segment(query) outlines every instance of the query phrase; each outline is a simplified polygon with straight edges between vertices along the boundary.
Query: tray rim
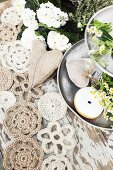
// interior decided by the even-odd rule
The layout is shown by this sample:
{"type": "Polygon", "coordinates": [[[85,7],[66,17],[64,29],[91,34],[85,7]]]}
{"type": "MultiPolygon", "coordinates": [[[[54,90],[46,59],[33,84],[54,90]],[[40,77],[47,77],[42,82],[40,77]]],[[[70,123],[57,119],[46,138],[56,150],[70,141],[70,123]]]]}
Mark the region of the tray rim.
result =
{"type": "MultiPolygon", "coordinates": [[[[107,9],[113,8],[113,5],[112,5],[105,7],[101,9],[95,13],[94,14],[89,20],[85,29],[84,38],[87,49],[89,51],[88,41],[87,36],[87,29],[89,26],[92,20],[100,13],[106,10],[107,9]]],[[[104,68],[97,62],[94,60],[93,62],[96,64],[98,68],[110,76],[113,77],[113,73],[111,73],[104,68]]]]}
{"type": "Polygon", "coordinates": [[[64,54],[62,60],[61,59],[60,63],[58,67],[57,74],[57,83],[59,92],[61,95],[67,106],[75,115],[76,117],[77,115],[77,119],[78,118],[82,121],[84,122],[82,123],[87,123],[85,124],[94,128],[96,128],[100,130],[108,130],[106,131],[110,130],[108,131],[113,131],[113,129],[111,128],[100,127],[89,122],[83,119],[82,118],[79,114],[75,113],[77,112],[73,110],[68,104],[63,96],[63,94],[62,94],[59,81],[60,81],[60,75],[59,77],[60,73],[59,75],[61,66],[63,60],[67,54],[71,49],[72,48],[74,48],[74,46],[78,44],[83,41],[84,41],[85,44],[85,39],[81,39],[81,40],[71,46],[71,48],[67,50],[64,54]]]}

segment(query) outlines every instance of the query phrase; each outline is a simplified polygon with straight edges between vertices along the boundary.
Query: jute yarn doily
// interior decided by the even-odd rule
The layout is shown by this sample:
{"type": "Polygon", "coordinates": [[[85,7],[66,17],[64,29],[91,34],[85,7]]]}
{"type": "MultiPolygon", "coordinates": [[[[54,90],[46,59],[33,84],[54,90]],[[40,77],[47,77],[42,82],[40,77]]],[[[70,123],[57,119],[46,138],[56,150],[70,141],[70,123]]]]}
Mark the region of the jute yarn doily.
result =
{"type": "Polygon", "coordinates": [[[38,146],[37,142],[31,138],[25,138],[19,137],[21,138],[17,138],[12,144],[7,147],[4,153],[4,157],[3,164],[6,170],[40,170],[40,169],[42,162],[43,157],[43,153],[42,149],[38,146]]]}
{"type": "Polygon", "coordinates": [[[13,42],[8,42],[7,44],[3,45],[3,48],[6,50],[3,50],[1,58],[2,66],[5,67],[6,67],[10,69],[16,71],[14,72],[24,73],[28,71],[29,69],[29,59],[31,54],[29,50],[24,48],[21,44],[22,43],[18,40],[13,42]]]}
{"type": "Polygon", "coordinates": [[[11,90],[14,94],[20,98],[20,100],[23,99],[27,101],[33,102],[33,104],[35,100],[40,98],[43,94],[43,89],[42,91],[41,86],[37,86],[31,89],[29,87],[29,78],[27,72],[26,74],[16,73],[14,75],[14,82],[13,87],[12,85],[10,92],[11,90]]]}
{"type": "Polygon", "coordinates": [[[46,154],[54,153],[56,155],[66,155],[67,151],[73,149],[75,145],[74,142],[73,135],[74,137],[74,131],[73,127],[69,124],[67,124],[62,126],[57,122],[50,122],[47,127],[47,128],[42,129],[38,132],[37,136],[38,140],[42,142],[42,147],[43,149],[46,154]]]}
{"type": "Polygon", "coordinates": [[[3,43],[10,42],[11,41],[15,41],[17,39],[18,31],[16,27],[12,25],[8,24],[9,25],[4,24],[0,24],[0,42],[3,43]]]}
{"type": "Polygon", "coordinates": [[[39,131],[41,127],[41,120],[42,120],[41,116],[39,112],[35,107],[33,103],[28,102],[24,101],[21,101],[23,102],[17,104],[11,108],[6,111],[6,115],[3,123],[6,134],[10,137],[8,138],[15,138],[19,136],[23,135],[31,137],[39,131]]]}
{"type": "Polygon", "coordinates": [[[9,90],[13,83],[13,75],[11,71],[7,69],[2,67],[1,65],[0,67],[0,91],[7,90],[9,90]]]}
{"type": "Polygon", "coordinates": [[[49,121],[54,121],[59,120],[63,117],[64,117],[67,111],[67,107],[66,104],[59,93],[53,92],[49,93],[47,93],[43,95],[40,99],[38,103],[38,109],[40,110],[42,117],[49,121]]]}
{"type": "Polygon", "coordinates": [[[16,26],[17,25],[22,21],[21,17],[18,13],[14,7],[8,7],[10,8],[6,8],[2,14],[1,17],[1,21],[2,23],[11,24],[16,26]]]}
{"type": "Polygon", "coordinates": [[[44,160],[42,165],[41,170],[72,170],[72,166],[68,159],[66,157],[62,156],[58,156],[58,157],[54,155],[51,156],[44,160]]]}

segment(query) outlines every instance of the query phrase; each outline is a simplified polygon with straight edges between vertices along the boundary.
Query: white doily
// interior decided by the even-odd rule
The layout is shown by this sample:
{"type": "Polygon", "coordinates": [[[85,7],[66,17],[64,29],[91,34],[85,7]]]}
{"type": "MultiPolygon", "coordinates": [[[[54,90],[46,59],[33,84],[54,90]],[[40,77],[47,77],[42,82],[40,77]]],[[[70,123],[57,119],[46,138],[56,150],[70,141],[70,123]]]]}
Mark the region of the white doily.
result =
{"type": "Polygon", "coordinates": [[[38,140],[42,142],[42,147],[45,153],[47,154],[54,153],[56,155],[66,155],[67,151],[74,148],[75,144],[73,143],[75,143],[73,138],[74,132],[74,128],[69,124],[67,124],[61,127],[61,125],[57,122],[50,122],[47,127],[47,128],[40,130],[37,135],[38,140]]]}
{"type": "Polygon", "coordinates": [[[22,21],[21,17],[15,9],[14,7],[10,7],[10,8],[5,9],[1,16],[1,22],[4,23],[15,25],[17,25],[22,21]]]}
{"type": "Polygon", "coordinates": [[[16,97],[15,96],[12,92],[6,91],[0,91],[0,107],[4,109],[7,109],[15,105],[16,101],[16,97]]]}
{"type": "Polygon", "coordinates": [[[0,53],[2,54],[1,58],[2,64],[3,66],[15,71],[16,72],[23,73],[28,71],[29,67],[29,61],[30,55],[30,51],[26,49],[21,45],[20,41],[13,41],[15,42],[10,42],[4,45],[3,46],[3,51],[0,53]]]}
{"type": "Polygon", "coordinates": [[[49,121],[55,121],[60,119],[65,116],[67,109],[67,108],[66,104],[62,98],[59,93],[53,92],[49,93],[47,93],[42,96],[38,102],[38,108],[40,111],[42,115],[42,117],[49,121]]]}
{"type": "Polygon", "coordinates": [[[41,170],[72,170],[72,166],[70,162],[66,157],[60,156],[58,156],[58,157],[53,155],[44,160],[42,166],[41,170]]]}

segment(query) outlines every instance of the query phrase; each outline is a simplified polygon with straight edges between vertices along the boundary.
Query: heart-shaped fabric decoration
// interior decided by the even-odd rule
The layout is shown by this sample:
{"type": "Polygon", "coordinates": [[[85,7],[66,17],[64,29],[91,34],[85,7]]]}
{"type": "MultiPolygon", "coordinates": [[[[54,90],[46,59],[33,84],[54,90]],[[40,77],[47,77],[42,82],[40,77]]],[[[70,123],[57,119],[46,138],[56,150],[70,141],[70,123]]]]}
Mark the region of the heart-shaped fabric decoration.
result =
{"type": "Polygon", "coordinates": [[[29,84],[30,88],[36,87],[35,86],[40,84],[46,80],[57,68],[59,64],[61,59],[62,59],[62,52],[58,50],[47,51],[44,43],[43,43],[39,40],[35,40],[33,41],[32,50],[32,54],[30,60],[29,78],[29,84]]]}

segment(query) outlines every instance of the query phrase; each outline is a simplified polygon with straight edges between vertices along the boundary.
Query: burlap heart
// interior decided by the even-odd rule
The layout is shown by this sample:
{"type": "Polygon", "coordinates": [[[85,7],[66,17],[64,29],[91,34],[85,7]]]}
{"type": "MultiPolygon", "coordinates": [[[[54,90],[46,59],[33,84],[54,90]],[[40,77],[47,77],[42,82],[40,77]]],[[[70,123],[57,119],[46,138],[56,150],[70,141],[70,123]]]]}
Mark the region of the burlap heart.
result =
{"type": "Polygon", "coordinates": [[[30,61],[29,76],[29,84],[30,88],[36,87],[35,86],[40,84],[46,80],[57,68],[59,64],[62,57],[62,52],[57,50],[47,51],[45,45],[45,44],[38,40],[34,40],[33,42],[32,49],[32,53],[30,61]]]}

